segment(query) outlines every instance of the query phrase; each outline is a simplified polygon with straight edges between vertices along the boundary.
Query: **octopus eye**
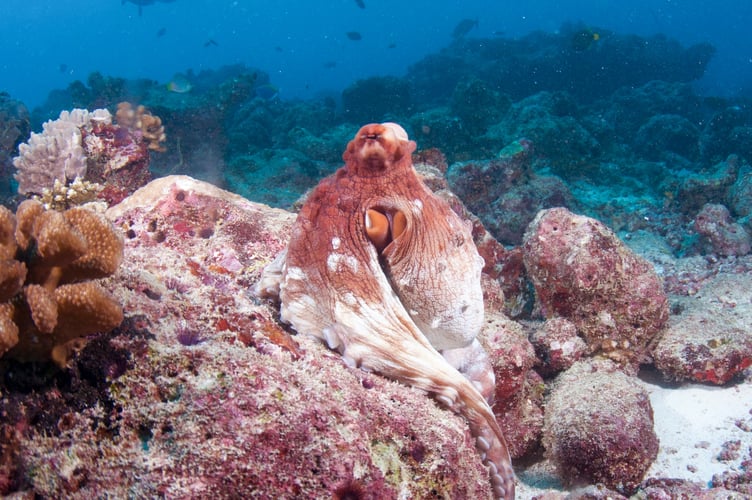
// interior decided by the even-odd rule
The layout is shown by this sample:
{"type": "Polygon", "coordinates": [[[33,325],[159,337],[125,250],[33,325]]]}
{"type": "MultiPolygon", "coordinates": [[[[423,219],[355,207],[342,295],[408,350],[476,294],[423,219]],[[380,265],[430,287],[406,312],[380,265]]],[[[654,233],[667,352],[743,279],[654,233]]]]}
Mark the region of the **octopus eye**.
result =
{"type": "Polygon", "coordinates": [[[366,235],[380,253],[395,239],[399,237],[405,230],[407,225],[407,221],[404,212],[398,210],[390,213],[374,209],[367,209],[365,215],[365,227],[366,235]]]}
{"type": "Polygon", "coordinates": [[[367,209],[365,216],[365,227],[367,236],[376,247],[379,254],[384,249],[389,242],[390,237],[389,230],[389,222],[386,215],[378,211],[371,209],[367,209]]]}

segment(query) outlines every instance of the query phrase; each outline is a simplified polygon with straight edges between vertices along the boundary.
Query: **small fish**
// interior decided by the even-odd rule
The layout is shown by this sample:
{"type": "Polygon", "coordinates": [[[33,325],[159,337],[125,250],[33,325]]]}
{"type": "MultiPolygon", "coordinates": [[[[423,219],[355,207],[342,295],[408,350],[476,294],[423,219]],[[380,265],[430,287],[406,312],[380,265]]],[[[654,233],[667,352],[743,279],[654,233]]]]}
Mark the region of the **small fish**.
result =
{"type": "Polygon", "coordinates": [[[396,48],[397,44],[394,42],[392,42],[388,44],[387,48],[390,49],[396,48]]]}
{"type": "Polygon", "coordinates": [[[582,52],[588,49],[596,42],[600,40],[600,34],[590,29],[583,29],[573,33],[571,40],[571,46],[574,51],[578,52],[582,52]]]}
{"type": "Polygon", "coordinates": [[[362,39],[362,35],[358,32],[356,31],[352,31],[346,33],[347,38],[354,41],[358,41],[362,39]]]}
{"type": "Polygon", "coordinates": [[[452,38],[457,39],[461,38],[468,34],[473,28],[478,27],[479,23],[478,18],[474,19],[464,19],[459,22],[455,27],[452,34],[452,38]]]}
{"type": "Polygon", "coordinates": [[[178,73],[173,78],[170,82],[167,83],[166,87],[168,91],[183,94],[191,91],[193,87],[191,83],[185,75],[178,73]]]}
{"type": "Polygon", "coordinates": [[[274,99],[278,96],[279,92],[278,88],[271,84],[264,84],[256,87],[255,90],[256,96],[268,101],[274,99]]]}
{"type": "Polygon", "coordinates": [[[283,52],[283,48],[280,46],[275,46],[274,50],[277,52],[283,52]]]}
{"type": "Polygon", "coordinates": [[[355,0],[356,5],[360,8],[363,9],[367,8],[366,7],[365,4],[363,0],[355,0]]]}
{"type": "Polygon", "coordinates": [[[218,44],[215,40],[211,39],[209,39],[202,45],[206,48],[212,46],[218,46],[218,44]]]}
{"type": "Polygon", "coordinates": [[[67,72],[68,68],[68,65],[64,63],[61,63],[58,68],[60,73],[64,73],[67,72]]]}
{"type": "Polygon", "coordinates": [[[157,31],[156,36],[158,38],[163,36],[166,34],[167,30],[164,26],[157,31]]]}
{"type": "Polygon", "coordinates": [[[323,63],[323,67],[326,69],[332,69],[336,67],[337,66],[337,62],[335,61],[327,61],[323,63]]]}

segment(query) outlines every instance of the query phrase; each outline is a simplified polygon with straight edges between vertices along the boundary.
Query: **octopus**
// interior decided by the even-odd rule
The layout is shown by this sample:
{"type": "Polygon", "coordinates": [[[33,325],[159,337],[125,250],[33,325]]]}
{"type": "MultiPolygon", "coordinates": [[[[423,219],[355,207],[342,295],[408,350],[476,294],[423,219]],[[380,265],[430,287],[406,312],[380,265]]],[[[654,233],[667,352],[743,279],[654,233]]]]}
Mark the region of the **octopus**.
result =
{"type": "Polygon", "coordinates": [[[495,499],[514,499],[514,474],[504,438],[488,400],[493,393],[494,377],[487,355],[476,338],[485,318],[481,284],[482,260],[472,239],[470,223],[460,218],[445,201],[433,194],[420,179],[410,157],[416,146],[402,127],[393,123],[363,125],[348,145],[343,155],[345,165],[314,188],[299,212],[288,246],[264,271],[254,290],[256,296],[279,300],[281,320],[298,332],[315,336],[340,353],[346,364],[370,371],[429,392],[440,404],[465,417],[489,476],[495,499]]]}

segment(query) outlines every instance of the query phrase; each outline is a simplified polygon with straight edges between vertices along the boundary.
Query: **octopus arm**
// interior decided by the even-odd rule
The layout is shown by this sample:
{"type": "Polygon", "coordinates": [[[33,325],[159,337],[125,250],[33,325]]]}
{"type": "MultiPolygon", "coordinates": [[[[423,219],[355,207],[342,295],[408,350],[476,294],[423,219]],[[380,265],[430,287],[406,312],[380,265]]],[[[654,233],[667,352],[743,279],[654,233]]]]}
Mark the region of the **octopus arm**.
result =
{"type": "Polygon", "coordinates": [[[491,409],[477,388],[446,361],[444,357],[433,347],[415,324],[393,291],[386,277],[380,273],[357,277],[345,272],[335,276],[329,275],[330,286],[315,298],[303,292],[312,282],[292,279],[289,273],[283,291],[283,319],[290,322],[298,332],[315,335],[340,352],[347,364],[371,371],[423,390],[434,395],[438,401],[466,418],[484,462],[488,467],[494,493],[497,498],[514,498],[514,474],[505,441],[491,409]],[[342,282],[358,283],[358,295],[347,294],[347,287],[336,285],[342,282]],[[368,301],[366,297],[379,297],[368,301]],[[328,310],[322,313],[321,306],[328,310]]]}

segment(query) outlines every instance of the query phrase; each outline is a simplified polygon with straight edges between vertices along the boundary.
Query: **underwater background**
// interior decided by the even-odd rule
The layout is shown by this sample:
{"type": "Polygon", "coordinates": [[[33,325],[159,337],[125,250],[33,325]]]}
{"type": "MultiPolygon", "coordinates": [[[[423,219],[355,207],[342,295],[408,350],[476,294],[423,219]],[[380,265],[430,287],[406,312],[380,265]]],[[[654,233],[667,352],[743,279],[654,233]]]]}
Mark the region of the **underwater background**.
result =
{"type": "Polygon", "coordinates": [[[718,49],[700,85],[714,95],[734,95],[750,87],[752,76],[752,42],[747,34],[752,8],[748,2],[725,0],[711,4],[698,0],[640,0],[629,2],[536,0],[528,2],[483,1],[449,2],[422,0],[403,2],[396,0],[364,1],[361,9],[354,0],[316,2],[289,0],[276,2],[176,0],[169,2],[141,0],[38,1],[6,0],[0,7],[0,80],[2,89],[32,108],[42,103],[49,90],[65,87],[75,79],[84,80],[92,71],[125,78],[147,78],[167,83],[176,72],[210,70],[229,64],[244,64],[267,72],[283,98],[310,97],[323,93],[339,93],[356,79],[380,75],[402,76],[410,65],[450,44],[455,26],[463,19],[478,20],[478,24],[468,35],[474,38],[519,37],[536,30],[555,33],[567,22],[623,33],[647,36],[661,33],[686,45],[707,41],[718,49]],[[346,37],[346,32],[360,32],[362,39],[354,42],[346,37]],[[204,46],[212,39],[217,45],[204,46]]]}
{"type": "Polygon", "coordinates": [[[493,487],[465,421],[409,386],[347,366],[321,343],[280,324],[278,306],[250,294],[265,268],[286,247],[307,192],[343,165],[343,152],[363,124],[397,122],[418,145],[411,159],[424,183],[472,225],[472,237],[485,263],[482,279],[486,323],[478,337],[494,363],[496,418],[507,440],[518,479],[518,498],[565,498],[576,486],[589,485],[583,496],[697,498],[714,494],[743,499],[752,495],[752,166],[752,2],[737,0],[457,2],[377,0],[279,1],[120,0],[1,1],[0,15],[0,493],[58,497],[488,498],[493,487]],[[82,255],[99,254],[91,266],[78,265],[82,255]]]}

